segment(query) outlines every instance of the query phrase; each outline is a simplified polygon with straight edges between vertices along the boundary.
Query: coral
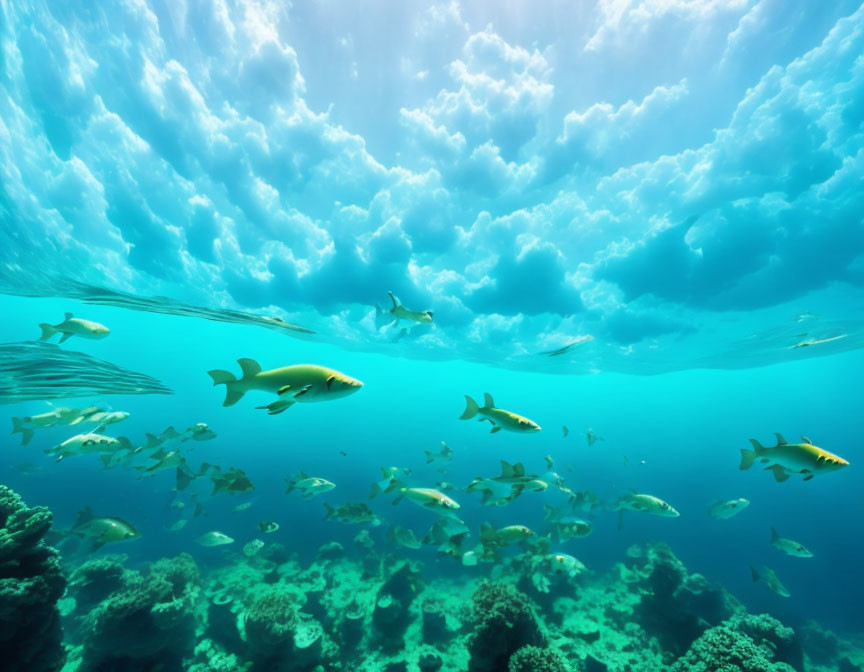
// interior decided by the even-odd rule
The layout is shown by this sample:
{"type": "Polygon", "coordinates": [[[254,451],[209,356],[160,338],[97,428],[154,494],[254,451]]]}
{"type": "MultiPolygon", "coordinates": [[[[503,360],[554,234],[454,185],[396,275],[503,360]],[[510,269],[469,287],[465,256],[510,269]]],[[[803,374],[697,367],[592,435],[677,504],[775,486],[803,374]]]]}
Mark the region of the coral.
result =
{"type": "Polygon", "coordinates": [[[44,543],[43,538],[50,529],[53,519],[51,512],[43,507],[29,508],[15,492],[0,484],[0,658],[5,672],[51,672],[62,668],[66,655],[61,643],[60,615],[56,605],[64,593],[66,582],[61,571],[59,553],[44,543]]]}
{"type": "Polygon", "coordinates": [[[737,617],[705,631],[693,644],[688,652],[673,665],[672,672],[792,672],[797,669],[780,658],[794,651],[794,631],[781,625],[776,619],[766,615],[753,616],[747,615],[737,617]]]}
{"type": "Polygon", "coordinates": [[[551,648],[541,648],[529,645],[519,649],[510,657],[508,665],[509,672],[568,672],[568,669],[561,657],[551,648]]]}
{"type": "Polygon", "coordinates": [[[443,665],[443,661],[440,656],[433,654],[423,654],[418,661],[418,666],[421,672],[438,672],[443,665]]]}
{"type": "Polygon", "coordinates": [[[208,639],[204,639],[194,648],[194,659],[186,672],[245,672],[249,669],[250,663],[241,662],[235,655],[222,651],[215,643],[208,639]]]}
{"type": "Polygon", "coordinates": [[[526,596],[510,584],[483,581],[472,596],[473,630],[469,638],[468,647],[470,655],[469,672],[502,672],[506,670],[510,656],[521,647],[529,645],[544,646],[547,640],[541,630],[532,605],[526,596]]]}
{"type": "Polygon", "coordinates": [[[182,556],[152,564],[145,575],[132,571],[125,572],[119,588],[110,594],[84,617],[83,628],[85,634],[83,656],[80,672],[117,668],[131,672],[147,670],[159,667],[166,671],[181,670],[183,659],[191,653],[195,644],[196,621],[195,610],[200,592],[197,588],[197,569],[189,556],[182,556]]]}
{"type": "Polygon", "coordinates": [[[721,587],[709,582],[699,574],[688,574],[686,568],[666,544],[652,544],[644,548],[634,547],[628,550],[628,555],[633,561],[631,566],[635,569],[642,592],[642,598],[634,613],[635,620],[643,626],[648,633],[657,637],[663,649],[677,656],[685,652],[696,638],[709,627],[720,623],[742,610],[741,605],[721,587]]]}
{"type": "Polygon", "coordinates": [[[284,648],[293,642],[294,630],[297,624],[297,614],[294,597],[281,587],[262,587],[244,615],[245,636],[253,658],[258,659],[273,656],[280,648],[284,648]]]}
{"type": "Polygon", "coordinates": [[[74,596],[79,608],[90,609],[101,601],[111,593],[117,590],[122,586],[126,570],[123,565],[127,558],[123,555],[115,556],[111,555],[88,560],[74,570],[70,578],[69,585],[70,591],[74,596]]]}

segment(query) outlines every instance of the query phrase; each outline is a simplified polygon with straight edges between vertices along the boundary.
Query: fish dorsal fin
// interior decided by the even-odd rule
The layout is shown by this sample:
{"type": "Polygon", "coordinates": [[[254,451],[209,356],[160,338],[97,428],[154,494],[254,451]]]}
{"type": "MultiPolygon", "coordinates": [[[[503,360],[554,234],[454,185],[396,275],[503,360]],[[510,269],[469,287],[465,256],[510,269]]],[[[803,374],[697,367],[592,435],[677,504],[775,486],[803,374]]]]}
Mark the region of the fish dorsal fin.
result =
{"type": "Polygon", "coordinates": [[[771,527],[771,537],[772,541],[777,541],[780,537],[780,536],[774,527],[771,527]]]}
{"type": "Polygon", "coordinates": [[[495,408],[494,400],[491,394],[485,391],[484,396],[484,408],[495,408]]]}
{"type": "Polygon", "coordinates": [[[89,506],[81,510],[78,514],[72,529],[75,529],[83,525],[93,519],[94,517],[92,510],[89,506]]]}
{"type": "Polygon", "coordinates": [[[525,469],[523,464],[520,462],[513,465],[514,475],[518,477],[525,477],[525,469]]]}
{"type": "Polygon", "coordinates": [[[811,445],[815,445],[813,443],[807,436],[801,435],[801,437],[800,437],[803,443],[811,445]]]}
{"type": "Polygon", "coordinates": [[[65,312],[64,315],[64,320],[68,320],[74,318],[73,313],[69,312],[65,312]]]}
{"type": "Polygon", "coordinates": [[[788,443],[787,442],[783,436],[779,433],[775,433],[775,436],[779,445],[785,445],[788,443]]]}
{"type": "Polygon", "coordinates": [[[243,379],[251,378],[260,373],[262,369],[259,363],[253,359],[247,358],[242,358],[237,360],[240,367],[241,367],[243,379]]]}
{"type": "Polygon", "coordinates": [[[163,448],[158,448],[155,452],[151,454],[150,458],[154,460],[161,460],[165,458],[167,454],[163,448]]]}
{"type": "Polygon", "coordinates": [[[504,460],[501,460],[501,478],[512,478],[514,475],[514,466],[504,460]]]}

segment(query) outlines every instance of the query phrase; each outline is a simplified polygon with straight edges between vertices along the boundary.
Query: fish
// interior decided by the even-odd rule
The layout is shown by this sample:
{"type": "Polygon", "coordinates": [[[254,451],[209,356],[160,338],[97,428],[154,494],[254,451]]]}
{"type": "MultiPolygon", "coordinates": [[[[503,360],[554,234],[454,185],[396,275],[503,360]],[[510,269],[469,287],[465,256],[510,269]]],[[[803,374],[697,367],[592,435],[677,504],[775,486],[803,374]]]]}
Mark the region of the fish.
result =
{"type": "Polygon", "coordinates": [[[572,555],[564,554],[550,554],[542,557],[536,567],[554,573],[563,573],[572,577],[589,570],[584,564],[572,555]]]}
{"type": "Polygon", "coordinates": [[[239,380],[230,372],[217,369],[208,372],[214,382],[214,386],[222,384],[226,386],[226,396],[222,406],[227,407],[236,404],[248,391],[255,390],[273,393],[279,395],[279,400],[255,409],[266,409],[269,415],[281,414],[295,403],[312,403],[332,400],[348,396],[356,392],[363,386],[362,382],[330,368],[308,364],[288,366],[266,371],[253,359],[245,358],[237,360],[243,374],[239,380]]]}
{"type": "Polygon", "coordinates": [[[64,441],[60,444],[43,452],[55,456],[58,461],[71,456],[93,453],[112,453],[122,450],[133,451],[134,447],[128,438],[122,436],[117,438],[106,436],[95,432],[76,435],[64,441]]]}
{"type": "Polygon", "coordinates": [[[235,512],[240,512],[248,510],[252,505],[254,503],[251,501],[247,502],[245,502],[238,505],[233,508],[234,513],[235,512]]]}
{"type": "Polygon", "coordinates": [[[115,543],[140,538],[141,534],[134,526],[122,519],[114,517],[95,517],[88,506],[79,513],[74,525],[67,533],[73,536],[90,539],[92,543],[91,551],[96,551],[107,543],[115,543]]]}
{"type": "Polygon", "coordinates": [[[434,512],[440,515],[451,517],[455,517],[455,512],[461,508],[457,502],[445,494],[437,490],[430,488],[411,488],[398,484],[394,491],[397,492],[397,496],[392,503],[396,505],[404,498],[409,500],[426,509],[434,512]]]}
{"type": "Polygon", "coordinates": [[[387,493],[391,492],[397,486],[396,484],[400,482],[399,475],[409,476],[413,473],[410,468],[390,467],[380,467],[382,475],[382,480],[372,483],[369,498],[372,499],[382,492],[387,493]]]}
{"type": "Polygon", "coordinates": [[[566,438],[568,436],[569,432],[569,430],[567,426],[562,426],[562,430],[563,434],[562,438],[566,438]]]}
{"type": "Polygon", "coordinates": [[[13,428],[11,434],[22,433],[22,445],[27,445],[33,437],[36,429],[47,428],[59,425],[77,425],[92,415],[102,411],[98,406],[91,406],[81,409],[58,407],[54,408],[50,411],[32,416],[12,417],[13,428]]]}
{"type": "Polygon", "coordinates": [[[254,539],[243,546],[242,550],[243,554],[247,557],[251,557],[257,554],[265,545],[263,541],[259,539],[254,539]]]}
{"type": "Polygon", "coordinates": [[[489,421],[492,425],[491,434],[493,434],[503,429],[514,432],[529,433],[538,432],[542,429],[537,423],[525,417],[509,411],[495,407],[493,397],[488,393],[484,393],[484,406],[480,407],[470,396],[465,395],[466,403],[466,408],[459,420],[466,420],[471,419],[478,415],[484,416],[479,421],[489,421]]]}
{"type": "Polygon", "coordinates": [[[541,352],[537,354],[550,357],[560,356],[565,354],[574,348],[594,340],[594,337],[590,335],[585,335],[573,339],[563,346],[554,350],[541,352]]]}
{"type": "Polygon", "coordinates": [[[368,523],[374,526],[380,525],[381,521],[365,503],[348,503],[335,508],[327,503],[323,503],[326,510],[324,520],[333,520],[348,524],[364,524],[368,523]]]}
{"type": "Polygon", "coordinates": [[[181,518],[173,523],[173,524],[166,528],[169,531],[178,531],[184,528],[188,521],[187,519],[183,519],[181,518]]]}
{"type": "Polygon", "coordinates": [[[423,545],[435,545],[439,546],[447,542],[454,537],[460,535],[465,535],[469,532],[469,528],[460,520],[447,517],[443,517],[436,520],[432,525],[430,529],[421,542],[423,545]]]}
{"type": "Polygon", "coordinates": [[[802,340],[791,346],[787,349],[794,349],[815,346],[831,342],[845,338],[847,334],[842,334],[837,336],[829,337],[818,339],[813,338],[813,339],[802,340]]]}
{"type": "Polygon", "coordinates": [[[537,476],[526,474],[522,463],[511,464],[506,461],[501,460],[501,474],[497,477],[491,478],[477,477],[464,489],[469,492],[483,492],[482,505],[487,506],[503,506],[509,504],[525,490],[539,491],[544,489],[548,485],[537,476]]]}
{"type": "Polygon", "coordinates": [[[623,522],[623,513],[627,510],[646,513],[658,516],[676,518],[680,516],[679,512],[666,502],[652,495],[633,492],[619,499],[615,510],[619,511],[619,516],[618,529],[621,529],[623,522]]]}
{"type": "Polygon", "coordinates": [[[780,537],[775,528],[771,526],[771,545],[775,548],[793,557],[804,558],[810,558],[814,557],[812,552],[799,543],[790,539],[780,537]]]}
{"type": "Polygon", "coordinates": [[[389,310],[385,311],[378,305],[374,306],[376,310],[375,319],[377,329],[397,323],[401,320],[404,320],[421,324],[428,324],[433,322],[433,313],[431,310],[423,311],[417,311],[406,309],[392,291],[387,292],[391,300],[392,306],[389,310]]]}
{"type": "Polygon", "coordinates": [[[62,334],[59,343],[63,343],[74,335],[89,339],[102,339],[106,337],[110,334],[110,330],[105,326],[96,322],[74,317],[72,313],[68,312],[64,316],[64,320],[56,325],[52,325],[47,323],[40,323],[39,326],[42,331],[39,341],[45,341],[51,338],[58,333],[62,334]]]}
{"type": "Polygon", "coordinates": [[[791,593],[785,588],[773,570],[764,566],[758,569],[751,565],[750,569],[753,582],[762,582],[771,590],[782,597],[790,597],[791,593]]]}
{"type": "Polygon", "coordinates": [[[218,436],[206,423],[200,422],[189,427],[179,435],[181,442],[194,441],[199,442],[208,441],[214,439],[218,436]]]}
{"type": "Polygon", "coordinates": [[[334,483],[319,477],[310,477],[303,472],[300,473],[291,478],[286,478],[285,481],[287,486],[286,495],[296,489],[301,491],[303,496],[307,501],[319,494],[330,491],[336,487],[334,483]]]}
{"type": "Polygon", "coordinates": [[[536,537],[536,533],[526,526],[522,525],[510,525],[496,530],[490,523],[482,523],[480,531],[480,537],[482,546],[492,546],[503,547],[515,543],[524,542],[536,537]]]}
{"type": "Polygon", "coordinates": [[[210,531],[195,539],[195,542],[206,547],[212,547],[231,544],[236,540],[219,531],[210,531]]]}
{"type": "Polygon", "coordinates": [[[603,510],[607,508],[606,504],[603,501],[597,494],[590,490],[572,492],[571,496],[568,498],[568,502],[573,510],[589,513],[595,511],[603,510]]]}
{"type": "Polygon", "coordinates": [[[387,539],[389,543],[405,547],[411,549],[420,549],[421,543],[416,537],[411,529],[396,525],[398,526],[389,528],[387,535],[387,539]]]}
{"type": "Polygon", "coordinates": [[[751,502],[744,498],[713,502],[709,507],[709,516],[716,519],[728,519],[738,514],[746,508],[751,502]]]}
{"type": "Polygon", "coordinates": [[[544,458],[547,470],[552,471],[555,469],[555,464],[554,460],[551,455],[545,455],[544,458]]]}
{"type": "Polygon", "coordinates": [[[593,531],[592,525],[586,521],[578,518],[570,517],[561,517],[553,524],[550,538],[553,543],[560,543],[565,540],[589,536],[593,531]]]}
{"type": "Polygon", "coordinates": [[[86,421],[94,424],[101,428],[124,421],[130,417],[130,413],[123,411],[99,411],[86,417],[86,421]]]}
{"type": "Polygon", "coordinates": [[[135,466],[134,469],[140,473],[142,477],[146,475],[152,475],[154,472],[167,469],[175,469],[186,463],[179,450],[174,450],[166,452],[160,448],[157,452],[151,455],[151,459],[157,460],[156,464],[149,466],[135,466]]]}
{"type": "Polygon", "coordinates": [[[593,429],[594,428],[589,428],[586,433],[586,442],[589,447],[593,446],[596,442],[601,441],[605,441],[605,438],[596,434],[593,429]]]}
{"type": "Polygon", "coordinates": [[[740,470],[747,470],[757,461],[769,465],[764,469],[772,472],[777,482],[786,481],[792,474],[802,474],[804,482],[810,480],[817,475],[836,471],[849,465],[848,461],[816,446],[806,436],[801,436],[802,443],[789,444],[780,434],[776,432],[777,445],[772,447],[763,447],[756,439],[750,439],[753,450],[741,449],[740,470]]]}
{"type": "Polygon", "coordinates": [[[259,530],[263,533],[270,533],[274,532],[278,530],[280,526],[276,522],[268,521],[263,521],[258,523],[259,530]]]}
{"type": "Polygon", "coordinates": [[[436,452],[424,450],[426,457],[426,463],[428,464],[438,460],[450,461],[452,458],[453,450],[443,441],[441,441],[441,447],[440,451],[436,452]]]}
{"type": "Polygon", "coordinates": [[[244,471],[233,467],[224,470],[216,465],[211,465],[207,463],[203,463],[199,471],[198,477],[205,476],[209,477],[214,486],[211,496],[224,492],[230,494],[238,494],[255,490],[255,487],[244,471]]]}

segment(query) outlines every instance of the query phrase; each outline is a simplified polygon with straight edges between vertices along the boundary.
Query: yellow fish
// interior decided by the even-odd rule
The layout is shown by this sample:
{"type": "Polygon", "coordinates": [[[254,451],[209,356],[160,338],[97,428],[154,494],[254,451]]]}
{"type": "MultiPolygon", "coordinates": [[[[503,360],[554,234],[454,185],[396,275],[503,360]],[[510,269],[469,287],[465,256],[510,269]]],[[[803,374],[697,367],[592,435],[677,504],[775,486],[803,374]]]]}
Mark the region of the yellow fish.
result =
{"type": "Polygon", "coordinates": [[[101,339],[107,337],[111,331],[108,328],[101,324],[95,322],[74,317],[72,313],[67,312],[64,317],[64,321],[56,325],[51,325],[47,323],[39,323],[42,333],[39,340],[44,341],[49,339],[58,333],[62,334],[59,343],[63,343],[72,336],[75,335],[90,339],[101,339]]]}
{"type": "Polygon", "coordinates": [[[226,385],[226,396],[223,406],[231,406],[237,403],[247,391],[256,390],[278,394],[281,399],[268,405],[255,408],[267,410],[270,415],[281,413],[295,403],[310,403],[326,401],[344,397],[354,393],[362,387],[363,383],[333,369],[321,366],[308,364],[288,366],[266,371],[253,359],[244,358],[238,360],[243,376],[238,380],[234,375],[227,371],[215,369],[208,372],[216,385],[222,384],[226,385]]]}
{"type": "Polygon", "coordinates": [[[748,470],[756,460],[768,465],[765,469],[773,472],[776,481],[783,482],[793,474],[803,474],[805,481],[812,479],[815,475],[835,471],[849,465],[849,462],[842,458],[814,445],[807,437],[801,436],[802,443],[789,444],[780,434],[776,432],[777,445],[772,447],[764,447],[754,439],[750,439],[754,449],[741,449],[741,457],[740,470],[748,470]]]}
{"type": "Polygon", "coordinates": [[[495,433],[503,429],[514,432],[537,432],[541,430],[540,426],[528,418],[506,410],[495,407],[493,397],[488,393],[484,393],[484,406],[480,407],[470,396],[466,395],[466,408],[459,419],[466,420],[473,418],[477,415],[481,415],[480,421],[489,421],[493,426],[490,433],[495,433]]]}

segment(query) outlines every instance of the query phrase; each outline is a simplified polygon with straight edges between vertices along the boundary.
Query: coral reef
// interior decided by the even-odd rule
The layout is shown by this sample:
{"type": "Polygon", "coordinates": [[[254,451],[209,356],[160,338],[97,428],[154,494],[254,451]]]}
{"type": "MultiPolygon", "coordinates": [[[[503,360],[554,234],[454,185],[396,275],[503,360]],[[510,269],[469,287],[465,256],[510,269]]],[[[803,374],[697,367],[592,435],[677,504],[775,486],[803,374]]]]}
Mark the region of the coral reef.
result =
{"type": "Polygon", "coordinates": [[[63,666],[66,655],[62,645],[62,634],[57,603],[64,593],[66,581],[62,573],[58,552],[44,543],[43,539],[50,529],[53,521],[50,511],[43,507],[28,508],[19,496],[8,487],[0,485],[0,660],[6,672],[51,672],[63,666]]]}
{"type": "Polygon", "coordinates": [[[81,633],[78,672],[92,672],[113,669],[121,669],[133,672],[159,668],[166,672],[184,670],[184,660],[192,655],[196,644],[196,627],[199,609],[200,595],[198,570],[191,557],[185,554],[171,559],[164,559],[150,565],[145,573],[129,570],[120,571],[110,562],[92,561],[81,567],[89,581],[72,585],[72,594],[82,607],[80,614],[77,608],[70,616],[73,626],[72,631],[81,633]],[[102,589],[114,588],[90,610],[85,609],[93,595],[93,578],[102,589]]]}
{"type": "MultiPolygon", "coordinates": [[[[629,548],[626,559],[603,575],[556,573],[537,562],[549,549],[534,547],[498,561],[490,568],[470,568],[446,577],[392,554],[369,533],[358,535],[353,545],[325,544],[307,564],[281,544],[266,544],[257,555],[227,554],[225,563],[202,574],[192,557],[186,554],[153,562],[140,571],[126,567],[127,557],[106,555],[84,561],[70,574],[68,615],[63,618],[71,657],[65,672],[187,672],[335,672],[345,670],[399,672],[837,672],[856,672],[864,655],[846,641],[810,622],[797,633],[768,614],[750,615],[726,590],[690,572],[664,543],[629,548]],[[548,582],[537,583],[537,571],[550,571],[548,582]]],[[[44,529],[44,511],[7,525],[0,537],[0,550],[40,543],[38,529],[44,529]]],[[[62,650],[53,667],[20,667],[11,669],[53,670],[62,658],[62,650]]]]}
{"type": "Polygon", "coordinates": [[[689,651],[673,665],[672,672],[791,672],[802,669],[801,653],[793,630],[784,626],[770,616],[764,614],[755,616],[749,615],[737,616],[730,620],[707,630],[694,642],[689,651]],[[794,667],[791,663],[797,663],[800,667],[794,667]]]}

